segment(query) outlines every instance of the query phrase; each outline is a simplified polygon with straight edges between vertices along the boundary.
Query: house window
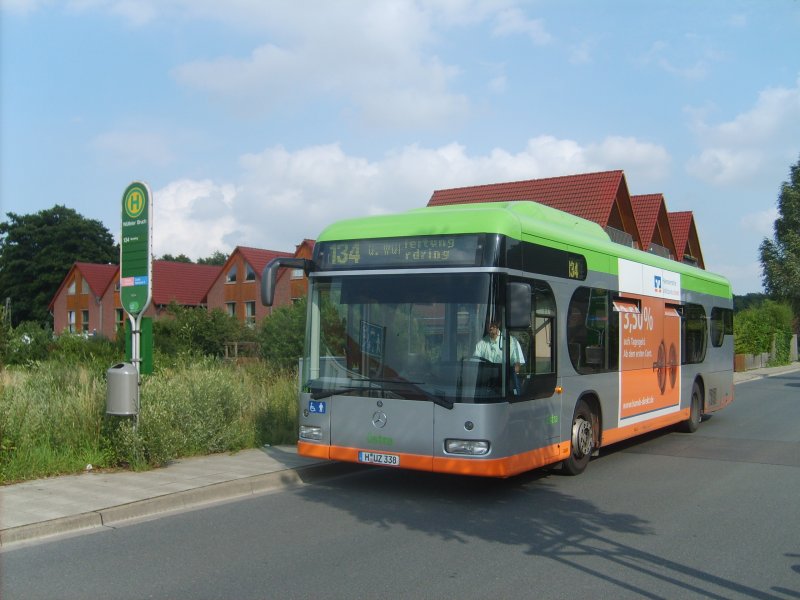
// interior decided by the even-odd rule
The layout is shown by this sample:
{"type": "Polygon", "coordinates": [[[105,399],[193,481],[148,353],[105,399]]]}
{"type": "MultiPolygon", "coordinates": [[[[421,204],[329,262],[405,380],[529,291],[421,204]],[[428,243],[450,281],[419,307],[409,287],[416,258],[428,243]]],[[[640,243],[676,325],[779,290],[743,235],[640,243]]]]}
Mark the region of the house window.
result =
{"type": "Polygon", "coordinates": [[[82,279],[81,293],[84,294],[88,294],[90,290],[89,287],[88,283],[86,279],[82,279]]]}
{"type": "Polygon", "coordinates": [[[255,326],[256,316],[256,307],[254,301],[245,302],[245,324],[251,327],[255,326]]]}
{"type": "Polygon", "coordinates": [[[237,278],[237,267],[235,266],[228,271],[226,278],[226,283],[235,283],[237,278]]]}
{"type": "Polygon", "coordinates": [[[75,311],[68,311],[68,329],[69,333],[75,333],[75,327],[76,325],[75,320],[76,318],[75,311]]]}
{"type": "Polygon", "coordinates": [[[124,316],[124,310],[118,307],[115,311],[115,331],[120,331],[124,330],[125,325],[124,316]]]}
{"type": "Polygon", "coordinates": [[[81,330],[84,334],[89,332],[89,310],[82,310],[81,313],[82,319],[81,326],[81,330]]]}
{"type": "Polygon", "coordinates": [[[226,306],[227,315],[231,317],[235,317],[236,313],[235,309],[236,303],[234,302],[228,302],[227,301],[226,306]]]}
{"type": "Polygon", "coordinates": [[[304,270],[302,269],[294,269],[292,272],[291,278],[294,279],[302,279],[304,275],[304,270]]]}
{"type": "Polygon", "coordinates": [[[76,293],[76,283],[74,278],[69,285],[68,287],[67,294],[70,295],[75,295],[76,293]]]}
{"type": "Polygon", "coordinates": [[[245,281],[255,281],[256,277],[255,271],[253,269],[248,263],[246,266],[246,276],[245,281]]]}

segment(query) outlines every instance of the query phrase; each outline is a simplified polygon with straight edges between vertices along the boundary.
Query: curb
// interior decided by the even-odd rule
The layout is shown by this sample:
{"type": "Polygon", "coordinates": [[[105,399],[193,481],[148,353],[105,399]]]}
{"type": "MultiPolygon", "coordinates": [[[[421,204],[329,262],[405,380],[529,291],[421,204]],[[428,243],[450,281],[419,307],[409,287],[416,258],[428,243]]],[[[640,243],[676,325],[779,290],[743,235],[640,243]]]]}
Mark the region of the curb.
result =
{"type": "Polygon", "coordinates": [[[756,372],[759,370],[745,371],[738,373],[734,373],[734,385],[762,379],[800,371],[800,366],[790,366],[788,365],[784,367],[775,367],[773,372],[756,372]],[[735,380],[739,374],[738,381],[735,380]]]}
{"type": "Polygon", "coordinates": [[[182,491],[89,512],[11,528],[0,531],[0,549],[5,549],[15,544],[37,540],[48,537],[104,527],[112,527],[127,521],[169,512],[196,508],[215,503],[326,480],[350,474],[357,470],[350,464],[325,462],[292,469],[287,469],[182,491]]]}

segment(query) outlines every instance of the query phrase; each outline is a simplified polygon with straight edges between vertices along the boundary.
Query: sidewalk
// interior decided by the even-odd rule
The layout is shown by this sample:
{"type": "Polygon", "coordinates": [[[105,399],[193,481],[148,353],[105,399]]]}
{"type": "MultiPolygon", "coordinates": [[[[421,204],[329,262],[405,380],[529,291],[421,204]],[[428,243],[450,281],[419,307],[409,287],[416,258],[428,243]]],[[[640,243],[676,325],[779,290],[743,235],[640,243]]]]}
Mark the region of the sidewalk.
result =
{"type": "MultiPolygon", "coordinates": [[[[93,472],[36,480],[0,487],[0,549],[9,547],[15,543],[34,540],[44,537],[115,525],[123,521],[245,496],[305,483],[310,483],[352,471],[353,467],[297,456],[295,446],[279,446],[247,450],[233,454],[222,454],[177,460],[162,468],[144,472],[93,472]]],[[[800,370],[800,362],[788,366],[760,369],[734,374],[735,384],[800,370]]]]}
{"type": "Polygon", "coordinates": [[[0,487],[0,549],[9,547],[12,543],[34,540],[42,537],[113,525],[123,521],[264,492],[318,480],[337,474],[331,463],[298,456],[294,445],[245,450],[234,454],[221,454],[175,460],[166,467],[144,472],[93,472],[35,480],[0,487]]]}

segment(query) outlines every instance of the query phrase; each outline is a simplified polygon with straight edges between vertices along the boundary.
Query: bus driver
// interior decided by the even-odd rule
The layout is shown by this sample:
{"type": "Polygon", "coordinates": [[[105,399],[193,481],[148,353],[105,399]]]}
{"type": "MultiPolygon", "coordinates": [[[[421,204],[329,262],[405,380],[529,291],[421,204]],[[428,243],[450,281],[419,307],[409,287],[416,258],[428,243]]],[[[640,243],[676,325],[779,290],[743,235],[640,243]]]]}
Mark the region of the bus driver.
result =
{"type": "MultiPolygon", "coordinates": [[[[499,321],[493,320],[488,324],[488,333],[477,343],[474,354],[475,357],[482,358],[494,363],[501,363],[503,350],[501,334],[500,334],[499,321]]],[[[510,361],[514,368],[514,373],[519,374],[521,365],[525,363],[524,355],[518,341],[514,336],[510,336],[510,361]]]]}

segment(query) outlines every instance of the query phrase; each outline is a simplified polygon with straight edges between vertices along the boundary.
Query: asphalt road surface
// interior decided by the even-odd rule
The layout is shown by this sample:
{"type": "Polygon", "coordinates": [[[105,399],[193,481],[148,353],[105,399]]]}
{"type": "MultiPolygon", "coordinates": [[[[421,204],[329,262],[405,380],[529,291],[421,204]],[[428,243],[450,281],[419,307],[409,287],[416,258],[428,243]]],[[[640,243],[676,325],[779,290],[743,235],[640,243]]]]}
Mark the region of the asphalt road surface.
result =
{"type": "Polygon", "coordinates": [[[334,480],[89,534],[13,549],[0,554],[0,596],[5,600],[46,598],[107,599],[138,598],[202,599],[297,598],[715,598],[800,598],[800,372],[737,385],[735,403],[703,423],[696,434],[661,433],[616,446],[592,461],[584,475],[573,478],[542,470],[504,481],[444,476],[369,467],[334,480]]]}

